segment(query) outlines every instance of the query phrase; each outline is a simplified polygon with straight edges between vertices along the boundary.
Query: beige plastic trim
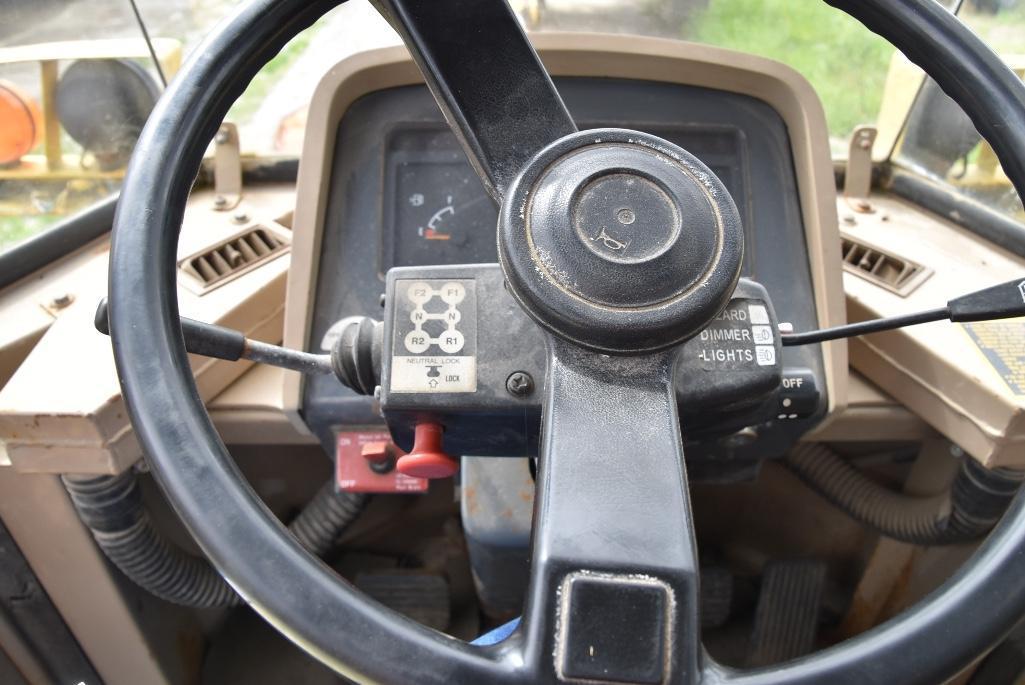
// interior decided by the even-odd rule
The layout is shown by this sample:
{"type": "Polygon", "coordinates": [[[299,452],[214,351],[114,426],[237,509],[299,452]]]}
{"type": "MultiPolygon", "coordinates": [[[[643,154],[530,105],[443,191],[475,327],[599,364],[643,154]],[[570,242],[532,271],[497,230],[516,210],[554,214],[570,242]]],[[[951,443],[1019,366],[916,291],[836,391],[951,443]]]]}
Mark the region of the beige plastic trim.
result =
{"type": "MultiPolygon", "coordinates": [[[[1016,395],[969,335],[963,324],[940,321],[861,337],[851,341],[851,366],[936,430],[987,466],[1025,466],[1025,395],[1016,395]]],[[[897,294],[850,273],[844,277],[848,311],[853,321],[912,313],[937,306],[967,292],[1020,277],[1025,261],[963,228],[934,215],[923,213],[917,206],[891,196],[875,193],[871,198],[875,213],[846,216],[845,230],[865,242],[896,254],[914,255],[915,261],[936,274],[907,295],[897,294]]],[[[1005,355],[1017,354],[1010,340],[1005,355]]]]}
{"type": "Polygon", "coordinates": [[[803,442],[864,442],[897,441],[917,442],[936,438],[938,434],[928,423],[892,397],[884,393],[858,372],[852,369],[849,377],[848,403],[844,410],[838,413],[828,425],[820,424],[802,437],[803,442]]]}
{"type": "MultiPolygon", "coordinates": [[[[18,366],[0,389],[0,440],[4,445],[5,460],[17,471],[43,473],[118,473],[139,459],[140,449],[130,425],[118,382],[109,339],[94,330],[93,318],[97,301],[106,291],[109,240],[105,237],[64,261],[33,274],[0,293],[0,369],[18,366]],[[58,310],[50,304],[59,296],[67,296],[71,304],[58,310]],[[35,342],[28,351],[21,341],[27,337],[35,342]]],[[[179,287],[179,306],[183,315],[235,328],[252,338],[275,343],[281,340],[288,255],[284,252],[201,296],[179,287]]],[[[214,212],[211,190],[196,191],[187,204],[179,245],[179,256],[197,252],[236,234],[245,227],[236,217],[244,213],[252,225],[262,225],[286,241],[291,232],[272,221],[295,206],[291,184],[253,188],[237,212],[214,212]]],[[[253,365],[193,356],[191,360],[200,397],[211,400],[253,365]]]]}
{"type": "MultiPolygon", "coordinates": [[[[36,474],[19,474],[9,467],[0,467],[0,516],[43,587],[101,678],[110,685],[149,683],[156,685],[179,682],[186,677],[176,639],[155,640],[156,635],[148,634],[140,622],[139,610],[123,596],[90,534],[80,522],[62,485],[56,476],[36,474]]],[[[180,622],[167,613],[165,634],[181,626],[180,622]]]]}
{"type": "Polygon", "coordinates": [[[195,294],[202,295],[214,290],[288,252],[290,248],[291,232],[283,227],[269,221],[251,224],[244,229],[216,243],[178,260],[177,265],[177,275],[178,283],[195,294]],[[256,256],[253,260],[235,267],[226,274],[216,276],[206,281],[202,280],[198,272],[189,270],[189,265],[192,260],[205,255],[211,255],[225,246],[251,234],[258,234],[262,232],[279,241],[277,245],[261,256],[256,256]]]}
{"type": "MultiPolygon", "coordinates": [[[[711,46],[635,36],[573,33],[538,33],[530,37],[551,75],[638,79],[712,88],[756,97],[773,107],[783,119],[789,133],[810,258],[810,267],[820,326],[834,326],[845,322],[835,187],[827,126],[821,104],[811,85],[797,72],[777,62],[711,46]]],[[[336,64],[319,83],[310,105],[304,148],[299,167],[291,267],[287,285],[284,345],[303,349],[307,347],[321,236],[329,189],[331,161],[338,125],[349,106],[358,98],[373,91],[424,82],[422,77],[403,46],[364,52],[336,64]]],[[[847,347],[843,341],[823,344],[830,417],[845,406],[847,394],[847,347]]],[[[298,430],[309,431],[298,414],[301,397],[301,379],[294,373],[284,376],[283,408],[298,430]]]]}
{"type": "Polygon", "coordinates": [[[282,411],[282,379],[292,373],[279,368],[259,364],[255,364],[207,404],[208,411],[223,441],[229,445],[289,445],[318,444],[317,439],[308,434],[298,434],[282,411]]]}

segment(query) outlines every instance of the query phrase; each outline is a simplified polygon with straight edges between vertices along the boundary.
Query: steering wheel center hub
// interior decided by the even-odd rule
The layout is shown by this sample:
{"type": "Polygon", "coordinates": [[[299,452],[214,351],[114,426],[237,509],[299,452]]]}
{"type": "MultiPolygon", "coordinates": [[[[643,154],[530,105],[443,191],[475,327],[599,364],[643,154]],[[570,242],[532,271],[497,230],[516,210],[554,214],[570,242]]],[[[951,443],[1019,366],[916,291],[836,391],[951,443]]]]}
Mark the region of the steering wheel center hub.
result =
{"type": "Polygon", "coordinates": [[[743,250],[743,236],[739,216],[727,190],[715,175],[692,155],[660,138],[633,131],[610,129],[569,134],[540,152],[512,183],[504,204],[499,227],[500,258],[512,291],[530,315],[553,332],[589,348],[622,353],[651,351],[677,344],[704,326],[728,300],[739,274],[743,250]]]}
{"type": "Polygon", "coordinates": [[[593,180],[582,189],[571,208],[574,227],[580,241],[601,259],[616,263],[628,264],[648,261],[663,253],[679,239],[681,223],[679,212],[671,197],[654,181],[635,174],[615,173],[593,180]]]}

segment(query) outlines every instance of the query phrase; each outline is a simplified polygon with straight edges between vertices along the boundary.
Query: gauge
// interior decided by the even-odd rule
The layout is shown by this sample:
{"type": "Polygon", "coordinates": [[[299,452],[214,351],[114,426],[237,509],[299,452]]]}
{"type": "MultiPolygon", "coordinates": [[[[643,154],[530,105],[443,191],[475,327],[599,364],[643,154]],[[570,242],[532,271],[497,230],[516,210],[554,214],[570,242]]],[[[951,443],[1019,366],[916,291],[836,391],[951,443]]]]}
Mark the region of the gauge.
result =
{"type": "MultiPolygon", "coordinates": [[[[438,208],[423,223],[413,221],[407,224],[407,229],[418,223],[415,230],[417,238],[426,241],[444,241],[444,246],[450,249],[465,246],[471,238],[473,227],[467,225],[472,222],[472,217],[467,216],[472,207],[465,203],[460,203],[458,215],[457,212],[457,201],[454,195],[446,194],[443,199],[439,196],[433,203],[422,193],[414,193],[407,200],[413,207],[417,205],[431,209],[438,208]]],[[[470,202],[477,202],[479,198],[475,198],[470,202]]]]}
{"type": "Polygon", "coordinates": [[[389,266],[443,265],[497,261],[496,235],[497,209],[459,149],[451,152],[397,153],[389,164],[392,177],[390,197],[385,200],[391,203],[385,246],[391,257],[389,266]]]}

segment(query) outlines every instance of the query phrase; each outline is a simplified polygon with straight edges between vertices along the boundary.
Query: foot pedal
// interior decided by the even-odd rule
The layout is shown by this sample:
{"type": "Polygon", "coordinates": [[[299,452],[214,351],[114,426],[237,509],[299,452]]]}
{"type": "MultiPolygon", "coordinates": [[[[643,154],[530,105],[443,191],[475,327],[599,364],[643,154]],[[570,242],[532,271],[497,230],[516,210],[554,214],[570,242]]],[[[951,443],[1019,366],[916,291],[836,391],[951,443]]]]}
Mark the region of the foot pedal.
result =
{"type": "Polygon", "coordinates": [[[730,617],[733,598],[733,576],[726,567],[718,566],[701,566],[700,571],[700,623],[702,629],[718,628],[726,624],[730,617]]]}
{"type": "Polygon", "coordinates": [[[826,565],[818,561],[801,560],[797,561],[774,561],[765,566],[756,613],[749,660],[750,666],[764,666],[783,662],[810,653],[814,648],[826,575],[826,565]]]}
{"type": "Polygon", "coordinates": [[[437,575],[424,573],[380,572],[358,574],[354,583],[357,588],[384,605],[426,626],[444,631],[448,626],[450,619],[450,596],[448,584],[445,579],[437,575]]]}

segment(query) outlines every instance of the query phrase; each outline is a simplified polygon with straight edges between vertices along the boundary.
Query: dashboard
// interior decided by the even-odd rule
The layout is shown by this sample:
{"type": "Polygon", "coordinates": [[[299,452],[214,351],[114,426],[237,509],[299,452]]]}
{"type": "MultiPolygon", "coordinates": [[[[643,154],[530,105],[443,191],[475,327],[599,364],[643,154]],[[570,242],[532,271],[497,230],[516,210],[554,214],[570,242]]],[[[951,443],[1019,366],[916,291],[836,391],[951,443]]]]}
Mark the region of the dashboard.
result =
{"type": "MultiPolygon", "coordinates": [[[[395,267],[496,263],[496,207],[485,192],[425,86],[409,85],[372,91],[353,101],[340,119],[324,169],[326,194],[306,348],[317,352],[330,348],[334,325],[346,316],[360,315],[382,318],[381,300],[387,271],[395,267]]],[[[722,179],[739,208],[747,236],[743,276],[761,282],[772,298],[779,319],[802,331],[820,325],[790,136],[782,116],[763,99],[711,88],[624,78],[555,77],[557,87],[580,129],[617,126],[657,134],[693,153],[722,179]]],[[[729,445],[730,457],[742,457],[745,450],[782,454],[797,437],[820,421],[827,411],[826,371],[821,349],[811,346],[783,350],[783,373],[809,381],[818,393],[800,414],[781,410],[771,425],[763,426],[756,445],[729,445]]],[[[302,390],[301,411],[304,421],[328,449],[343,426],[381,424],[371,399],[356,395],[325,376],[308,380],[302,390]]],[[[709,458],[725,448],[719,441],[706,446],[709,458]]]]}
{"type": "MultiPolygon", "coordinates": [[[[447,126],[398,122],[383,142],[383,179],[381,211],[382,239],[380,261],[382,274],[390,267],[493,262],[498,260],[493,232],[497,221],[497,207],[485,192],[447,126]]],[[[743,212],[747,206],[745,174],[748,170],[742,129],[738,127],[694,124],[656,124],[648,122],[648,130],[696,154],[723,180],[743,212]]],[[[591,80],[588,84],[566,79],[558,84],[566,90],[589,93],[609,90],[626,94],[637,83],[591,80]]],[[[581,128],[601,128],[614,125],[634,129],[639,128],[639,123],[602,121],[580,121],[581,128]]],[[[392,92],[390,97],[405,97],[392,92]]]]}

